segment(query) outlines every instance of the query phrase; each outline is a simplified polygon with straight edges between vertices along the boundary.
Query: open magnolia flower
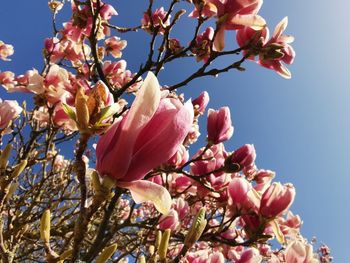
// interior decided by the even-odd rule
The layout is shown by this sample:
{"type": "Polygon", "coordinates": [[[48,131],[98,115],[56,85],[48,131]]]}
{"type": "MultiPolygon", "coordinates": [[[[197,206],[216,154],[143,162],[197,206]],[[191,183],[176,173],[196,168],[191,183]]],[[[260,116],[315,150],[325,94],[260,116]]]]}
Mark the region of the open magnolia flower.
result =
{"type": "Polygon", "coordinates": [[[123,119],[118,121],[110,127],[104,135],[98,141],[96,150],[97,162],[97,170],[101,176],[108,176],[116,180],[117,186],[128,188],[131,192],[136,202],[151,201],[155,204],[156,208],[163,213],[166,213],[170,208],[171,197],[165,188],[151,182],[142,180],[148,172],[169,160],[176,152],[190,130],[194,116],[192,103],[189,101],[183,104],[177,99],[169,98],[161,98],[161,94],[158,81],[154,75],[150,72],[136,97],[129,111],[123,119]]]}

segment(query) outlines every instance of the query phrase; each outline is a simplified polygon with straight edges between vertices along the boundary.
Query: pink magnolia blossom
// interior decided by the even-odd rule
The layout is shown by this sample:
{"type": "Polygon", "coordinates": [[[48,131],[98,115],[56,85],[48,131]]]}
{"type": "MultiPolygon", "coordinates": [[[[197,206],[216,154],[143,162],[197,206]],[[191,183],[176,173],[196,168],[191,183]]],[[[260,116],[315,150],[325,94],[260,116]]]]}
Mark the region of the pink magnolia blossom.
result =
{"type": "Polygon", "coordinates": [[[195,113],[202,114],[204,114],[205,111],[210,99],[209,96],[208,92],[204,91],[195,99],[192,102],[193,105],[195,110],[195,113]]]}
{"type": "Polygon", "coordinates": [[[287,247],[285,253],[286,253],[285,260],[286,258],[286,263],[313,263],[320,262],[316,259],[314,259],[313,250],[313,246],[297,240],[293,240],[287,247]]]}
{"type": "Polygon", "coordinates": [[[279,183],[274,183],[263,193],[260,206],[260,214],[268,218],[274,217],[286,211],[290,207],[294,200],[295,196],[295,187],[291,184],[287,184],[283,185],[279,183]]]}
{"type": "Polygon", "coordinates": [[[288,45],[294,41],[293,36],[283,35],[288,23],[288,19],[286,16],[276,27],[272,36],[272,37],[265,46],[268,51],[260,54],[259,60],[259,64],[265,67],[273,70],[283,77],[288,79],[291,78],[291,74],[284,64],[292,64],[294,60],[295,56],[295,52],[291,45],[288,45]]]}
{"type": "Polygon", "coordinates": [[[141,21],[142,26],[146,31],[151,32],[152,32],[152,30],[151,25],[152,27],[151,20],[153,24],[153,28],[158,28],[158,33],[163,34],[164,32],[164,27],[169,26],[170,24],[170,19],[171,17],[170,14],[167,18],[167,13],[164,9],[164,6],[160,8],[156,9],[153,13],[150,20],[150,18],[148,12],[145,12],[141,21]]]}
{"type": "Polygon", "coordinates": [[[105,40],[106,52],[111,54],[114,58],[120,58],[122,55],[121,49],[122,50],[126,47],[127,43],[127,41],[126,40],[122,40],[118,37],[115,37],[115,36],[105,40]]]}
{"type": "Polygon", "coordinates": [[[182,220],[188,215],[189,211],[189,205],[187,201],[186,201],[181,197],[177,199],[174,205],[174,208],[177,212],[180,220],[182,220]]]}
{"type": "MultiPolygon", "coordinates": [[[[224,171],[217,171],[220,168],[224,165],[225,159],[227,157],[227,153],[225,150],[224,145],[221,143],[211,147],[211,148],[206,151],[202,157],[202,159],[192,163],[190,171],[191,171],[191,174],[200,176],[216,171],[217,175],[221,175],[224,171]]],[[[205,148],[201,148],[195,155],[193,158],[196,158],[203,153],[204,149],[205,148]]]]}
{"type": "Polygon", "coordinates": [[[9,61],[11,60],[7,58],[12,55],[13,55],[14,51],[14,49],[12,45],[6,44],[2,41],[0,39],[0,59],[4,61],[9,61]]]}
{"type": "Polygon", "coordinates": [[[208,142],[215,144],[225,141],[231,138],[233,134],[234,129],[232,125],[230,113],[230,111],[228,107],[223,107],[216,111],[212,109],[208,109],[208,118],[207,122],[208,142]]]}
{"type": "Polygon", "coordinates": [[[189,160],[189,155],[188,151],[183,144],[179,145],[178,149],[174,155],[168,160],[167,164],[168,164],[175,167],[180,167],[184,164],[189,160]]]}
{"type": "Polygon", "coordinates": [[[291,74],[284,64],[292,64],[295,57],[295,52],[293,48],[290,44],[294,41],[294,37],[287,35],[283,35],[288,23],[288,18],[286,17],[278,23],[270,40],[269,39],[269,31],[267,27],[258,30],[251,27],[245,27],[237,31],[237,42],[240,47],[245,47],[244,51],[245,55],[249,54],[250,59],[254,60],[257,55],[259,56],[258,63],[262,66],[275,71],[284,78],[291,78],[291,74]]]}
{"type": "Polygon", "coordinates": [[[122,120],[117,122],[110,127],[104,135],[100,137],[96,147],[97,169],[101,176],[108,176],[116,180],[117,185],[127,188],[130,190],[134,200],[139,203],[152,200],[159,211],[163,213],[167,213],[170,206],[171,198],[168,192],[161,186],[149,181],[141,181],[148,172],[169,160],[175,153],[179,146],[184,140],[188,132],[193,121],[193,106],[189,100],[184,106],[178,99],[165,98],[161,98],[161,93],[157,79],[152,73],[149,73],[145,81],[143,86],[137,94],[135,99],[129,111],[122,120]]]}
{"type": "Polygon", "coordinates": [[[159,229],[163,230],[170,229],[174,232],[179,225],[179,217],[177,211],[173,209],[171,209],[169,213],[166,215],[162,215],[159,220],[159,229]]]}
{"type": "Polygon", "coordinates": [[[246,144],[241,147],[233,152],[233,154],[229,157],[231,162],[239,165],[241,168],[242,169],[244,168],[253,166],[256,158],[256,153],[254,145],[250,144],[246,144]]]}
{"type": "Polygon", "coordinates": [[[252,186],[246,179],[239,177],[235,177],[237,178],[233,178],[229,185],[227,189],[234,206],[240,206],[245,204],[249,199],[248,194],[252,187],[252,186]]]}
{"type": "Polygon", "coordinates": [[[128,114],[120,121],[111,126],[109,130],[100,139],[97,144],[96,152],[97,158],[97,169],[102,176],[109,176],[119,181],[123,181],[128,182],[141,179],[151,170],[164,163],[174,155],[178,148],[185,138],[188,132],[193,119],[193,111],[191,102],[187,102],[184,106],[179,100],[166,98],[161,99],[159,85],[155,77],[150,73],[143,87],[137,95],[135,100],[128,114]]]}
{"type": "Polygon", "coordinates": [[[269,31],[268,27],[264,27],[260,29],[257,29],[250,27],[247,26],[237,30],[236,35],[237,44],[241,47],[246,47],[243,51],[244,55],[250,54],[249,55],[248,59],[254,60],[256,55],[260,54],[258,53],[260,52],[256,53],[251,49],[249,49],[249,47],[253,47],[257,49],[262,48],[267,42],[269,38],[269,31]]]}
{"type": "MultiPolygon", "coordinates": [[[[130,71],[126,69],[127,65],[127,64],[125,60],[121,60],[117,62],[105,61],[103,65],[103,70],[106,77],[113,86],[115,89],[119,89],[129,82],[134,76],[135,74],[131,73],[130,71]]],[[[134,84],[128,88],[128,91],[131,92],[137,91],[142,83],[142,79],[141,78],[134,84]]]]}
{"type": "Polygon", "coordinates": [[[19,116],[23,109],[18,105],[17,101],[13,100],[4,100],[3,102],[0,98],[0,129],[2,130],[8,128],[12,121],[19,116]]]}
{"type": "Polygon", "coordinates": [[[112,5],[107,4],[103,3],[100,9],[100,16],[101,16],[103,20],[109,20],[114,16],[118,15],[117,11],[116,11],[112,5]]]}
{"type": "Polygon", "coordinates": [[[2,85],[6,90],[10,91],[14,89],[15,87],[16,82],[15,81],[15,76],[13,72],[9,71],[3,71],[5,72],[0,72],[0,85],[2,85]]]}
{"type": "MultiPolygon", "coordinates": [[[[218,18],[219,30],[214,40],[215,48],[219,51],[223,50],[224,46],[224,38],[225,30],[236,30],[241,28],[245,26],[253,26],[257,28],[261,28],[265,26],[266,23],[264,19],[257,14],[261,7],[264,0],[243,0],[239,1],[235,0],[209,0],[204,2],[205,3],[202,15],[207,16],[215,16],[218,18]]],[[[190,16],[197,17],[199,16],[199,7],[197,7],[190,16]]]]}
{"type": "Polygon", "coordinates": [[[208,27],[204,32],[196,37],[195,44],[191,49],[191,52],[195,54],[197,62],[202,60],[205,62],[207,62],[210,56],[212,49],[211,51],[212,42],[214,34],[214,30],[212,27],[208,27]]]}

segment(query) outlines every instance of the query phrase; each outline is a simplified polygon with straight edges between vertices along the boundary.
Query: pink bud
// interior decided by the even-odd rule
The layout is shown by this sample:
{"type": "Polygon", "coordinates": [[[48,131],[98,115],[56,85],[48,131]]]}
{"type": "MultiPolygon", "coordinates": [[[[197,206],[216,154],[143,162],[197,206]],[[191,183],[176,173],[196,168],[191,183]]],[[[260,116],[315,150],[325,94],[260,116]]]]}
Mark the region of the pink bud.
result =
{"type": "Polygon", "coordinates": [[[245,144],[247,145],[244,145],[235,151],[233,153],[231,157],[231,162],[239,164],[241,168],[249,167],[253,165],[256,158],[256,153],[254,145],[250,144],[245,144]]]}
{"type": "Polygon", "coordinates": [[[118,15],[117,11],[114,8],[114,7],[108,4],[103,4],[103,5],[100,10],[100,14],[103,20],[108,20],[112,18],[112,16],[118,15]]]}
{"type": "Polygon", "coordinates": [[[179,224],[179,219],[177,211],[176,211],[173,209],[171,209],[168,215],[162,215],[159,220],[159,229],[163,230],[170,229],[174,232],[179,224]]]}
{"type": "Polygon", "coordinates": [[[197,113],[202,114],[204,113],[209,102],[209,96],[208,92],[204,91],[198,97],[192,101],[193,107],[194,105],[195,112],[199,112],[197,113]]]}
{"type": "Polygon", "coordinates": [[[295,187],[291,184],[287,184],[283,185],[279,183],[274,183],[263,193],[260,206],[260,214],[268,218],[274,217],[286,211],[290,206],[293,202],[295,197],[295,187]]]}
{"type": "Polygon", "coordinates": [[[213,142],[211,143],[217,144],[226,140],[230,139],[233,134],[234,129],[232,125],[230,113],[230,111],[228,107],[223,107],[216,111],[210,108],[208,111],[207,129],[208,135],[208,142],[213,142]]]}

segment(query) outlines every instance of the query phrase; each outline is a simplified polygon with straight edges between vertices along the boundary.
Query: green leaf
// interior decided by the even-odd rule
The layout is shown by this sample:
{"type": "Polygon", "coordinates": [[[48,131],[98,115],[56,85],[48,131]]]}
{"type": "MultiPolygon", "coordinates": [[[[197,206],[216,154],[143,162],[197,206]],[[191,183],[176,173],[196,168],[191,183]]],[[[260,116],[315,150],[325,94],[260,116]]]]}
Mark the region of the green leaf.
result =
{"type": "Polygon", "coordinates": [[[70,106],[64,103],[62,103],[62,106],[64,107],[62,107],[64,111],[69,117],[75,121],[76,121],[76,114],[73,108],[70,106]]]}
{"type": "Polygon", "coordinates": [[[101,109],[101,112],[98,114],[100,115],[98,119],[97,123],[101,123],[104,120],[112,116],[119,111],[120,107],[118,103],[113,103],[113,104],[105,108],[101,109]]]}

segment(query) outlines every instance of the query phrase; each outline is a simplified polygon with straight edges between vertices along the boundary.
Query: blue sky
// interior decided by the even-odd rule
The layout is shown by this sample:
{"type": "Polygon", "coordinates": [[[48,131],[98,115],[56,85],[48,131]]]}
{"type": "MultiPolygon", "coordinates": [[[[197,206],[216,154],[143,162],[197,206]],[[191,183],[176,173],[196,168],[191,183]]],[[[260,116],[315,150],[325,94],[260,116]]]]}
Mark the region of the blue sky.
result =
{"type": "MultiPolygon", "coordinates": [[[[253,143],[258,151],[257,163],[259,167],[276,171],[277,175],[276,180],[283,182],[292,182],[296,187],[298,193],[292,210],[300,215],[304,221],[302,232],[308,238],[316,236],[331,247],[336,262],[347,262],[348,237],[350,233],[346,218],[350,217],[348,190],[350,179],[348,168],[350,143],[350,107],[349,62],[348,44],[350,40],[348,13],[350,3],[344,0],[322,1],[323,0],[293,1],[269,0],[264,3],[261,13],[272,28],[285,16],[290,17],[287,32],[295,36],[296,40],[293,45],[297,53],[296,62],[289,67],[293,75],[292,80],[285,80],[273,72],[263,68],[252,62],[245,63],[246,72],[233,71],[215,78],[206,78],[195,81],[182,90],[188,97],[194,97],[204,90],[208,90],[211,97],[210,107],[230,106],[235,130],[234,136],[226,146],[229,151],[246,143],[253,143]]],[[[50,36],[52,31],[47,1],[26,1],[12,0],[1,3],[0,16],[0,39],[15,46],[15,54],[11,63],[0,62],[0,71],[12,70],[19,74],[34,67],[40,69],[44,63],[41,54],[44,38],[50,36]]],[[[138,26],[146,1],[121,1],[112,1],[120,15],[114,21],[121,25],[138,26]]],[[[148,37],[146,33],[127,33],[128,46],[124,53],[131,69],[136,70],[144,57],[148,37]]],[[[191,63],[177,63],[159,76],[162,84],[173,84],[180,76],[184,76],[201,64],[191,63]]],[[[174,33],[185,39],[189,34],[188,29],[194,21],[186,19],[174,33]]],[[[226,39],[234,46],[234,36],[231,32],[226,39]]],[[[16,94],[1,94],[3,98],[18,98],[16,94]]],[[[156,1],[159,6],[169,1],[156,1]]],[[[223,62],[231,63],[234,57],[223,62]]]]}

